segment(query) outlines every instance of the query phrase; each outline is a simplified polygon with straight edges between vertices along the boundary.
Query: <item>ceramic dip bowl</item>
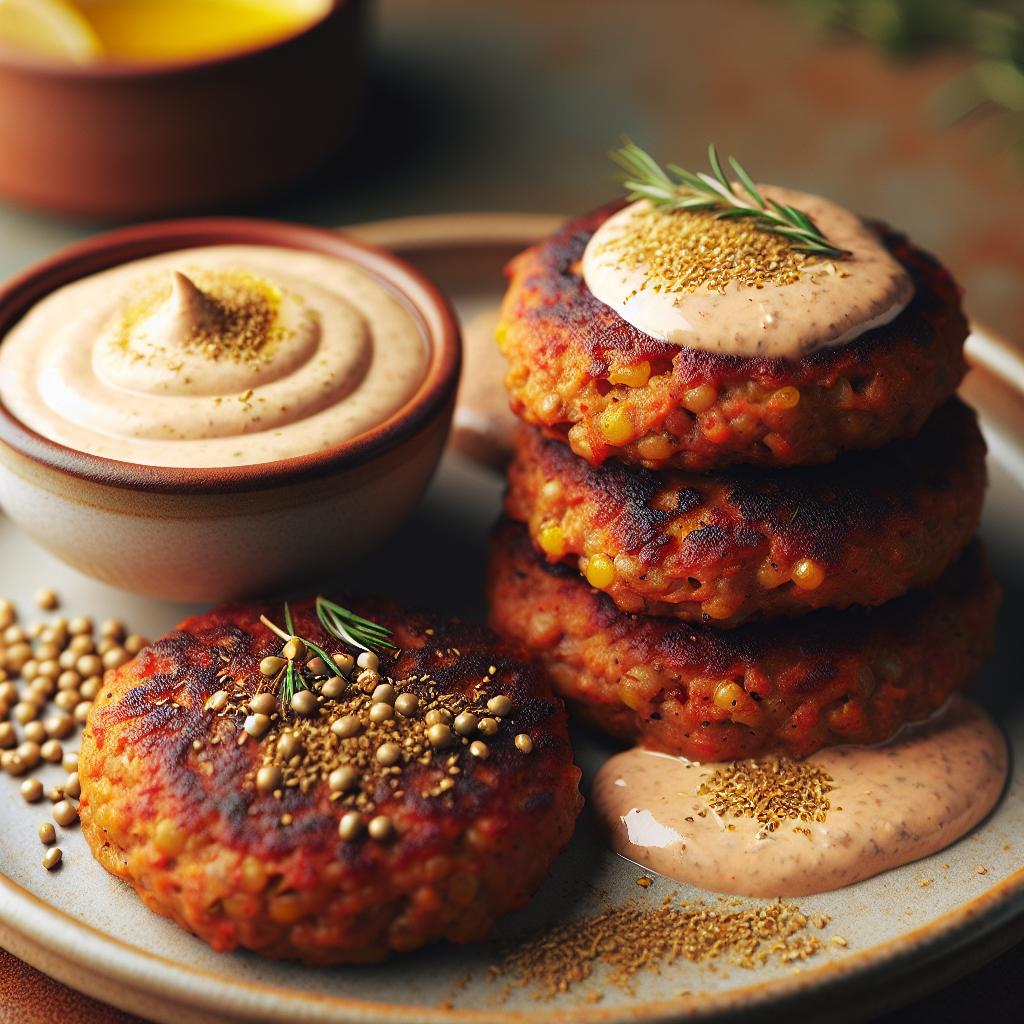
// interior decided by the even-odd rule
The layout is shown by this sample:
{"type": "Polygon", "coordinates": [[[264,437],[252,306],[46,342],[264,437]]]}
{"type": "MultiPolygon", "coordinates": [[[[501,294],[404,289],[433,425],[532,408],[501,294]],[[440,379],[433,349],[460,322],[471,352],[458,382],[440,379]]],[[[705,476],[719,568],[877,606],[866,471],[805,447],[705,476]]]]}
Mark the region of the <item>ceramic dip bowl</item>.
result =
{"type": "Polygon", "coordinates": [[[325,577],[384,540],[412,509],[432,476],[446,442],[460,372],[461,344],[456,320],[446,300],[429,281],[391,254],[328,230],[276,222],[230,219],[197,219],[126,228],[66,249],[0,288],[0,340],[39,301],[62,286],[121,264],[178,250],[223,245],[273,246],[332,257],[357,265],[397,298],[421,329],[427,352],[425,373],[412,394],[392,415],[349,440],[313,454],[247,465],[203,468],[169,468],[104,458],[71,448],[34,432],[0,401],[0,504],[11,519],[48,550],[81,572],[127,590],[171,600],[211,602],[274,590],[325,577]]]}

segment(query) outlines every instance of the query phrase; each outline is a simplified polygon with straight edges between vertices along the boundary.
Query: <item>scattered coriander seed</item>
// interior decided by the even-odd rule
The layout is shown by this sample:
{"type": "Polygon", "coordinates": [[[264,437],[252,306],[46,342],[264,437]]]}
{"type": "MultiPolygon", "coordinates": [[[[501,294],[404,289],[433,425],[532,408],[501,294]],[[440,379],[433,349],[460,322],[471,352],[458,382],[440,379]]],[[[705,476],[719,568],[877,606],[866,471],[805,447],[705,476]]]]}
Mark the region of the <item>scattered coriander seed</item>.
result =
{"type": "Polygon", "coordinates": [[[331,655],[332,660],[343,673],[348,673],[353,669],[355,662],[351,654],[344,652],[338,652],[331,655]]]}
{"type": "Polygon", "coordinates": [[[278,707],[278,700],[275,694],[268,692],[260,692],[248,701],[248,706],[252,712],[268,715],[272,714],[278,707]]]}
{"type": "Polygon", "coordinates": [[[117,619],[108,619],[103,622],[100,627],[100,633],[102,637],[109,637],[117,639],[124,637],[125,633],[125,628],[123,623],[117,619]]]}
{"type": "Polygon", "coordinates": [[[59,605],[59,599],[55,591],[49,588],[39,588],[34,595],[34,602],[41,610],[53,610],[59,605]]]}
{"type": "Polygon", "coordinates": [[[377,724],[394,719],[394,709],[391,704],[380,702],[372,705],[368,713],[369,722],[377,724]]]}
{"type": "Polygon", "coordinates": [[[65,752],[61,762],[61,765],[64,771],[70,773],[78,770],[79,762],[79,755],[74,752],[65,752]]]}
{"type": "Polygon", "coordinates": [[[102,638],[97,647],[97,652],[101,657],[111,650],[120,647],[119,641],[111,637],[102,638]]]}
{"type": "Polygon", "coordinates": [[[147,640],[142,636],[138,634],[130,634],[124,641],[123,645],[126,652],[131,656],[138,654],[147,644],[147,640]]]}
{"type": "Polygon", "coordinates": [[[294,757],[302,752],[303,748],[302,743],[294,733],[286,732],[280,735],[277,742],[277,754],[286,761],[290,760],[294,757]]]}
{"type": "Polygon", "coordinates": [[[468,736],[476,731],[479,723],[478,717],[470,712],[463,712],[454,718],[453,726],[456,733],[463,736],[468,736]]]}
{"type": "Polygon", "coordinates": [[[32,649],[27,643],[21,642],[7,648],[5,660],[6,668],[14,673],[19,673],[24,665],[32,656],[32,649]]]}
{"type": "Polygon", "coordinates": [[[300,660],[306,651],[306,646],[303,640],[298,637],[293,636],[285,644],[282,650],[282,657],[290,661],[300,660]]]}
{"type": "Polygon", "coordinates": [[[345,792],[353,788],[358,781],[359,775],[356,769],[349,765],[344,765],[331,772],[328,778],[328,784],[330,789],[334,792],[345,792]]]}
{"type": "Polygon", "coordinates": [[[371,700],[376,703],[384,703],[393,705],[396,699],[396,689],[389,683],[381,683],[372,691],[371,700]]]}
{"type": "Polygon", "coordinates": [[[343,696],[347,688],[345,680],[337,676],[332,676],[325,681],[321,688],[321,693],[327,698],[333,700],[337,699],[343,696]]]}
{"type": "Polygon", "coordinates": [[[276,765],[264,765],[258,771],[256,777],[256,785],[258,790],[263,793],[269,793],[281,788],[283,784],[283,774],[281,768],[276,765]]]}
{"type": "Polygon", "coordinates": [[[350,841],[359,837],[363,831],[364,825],[362,816],[358,812],[352,811],[342,816],[340,820],[338,832],[341,839],[346,841],[350,841]]]}
{"type": "Polygon", "coordinates": [[[318,705],[316,696],[311,690],[300,690],[293,695],[290,701],[290,706],[292,710],[298,714],[305,716],[313,716],[318,710],[318,705]]]}
{"type": "Polygon", "coordinates": [[[103,661],[97,654],[83,654],[75,663],[75,669],[83,678],[101,674],[103,670],[103,661]]]}
{"type": "Polygon", "coordinates": [[[378,815],[371,819],[367,827],[368,832],[371,838],[378,841],[384,841],[390,839],[394,833],[394,827],[390,818],[383,815],[378,815]]]}
{"type": "Polygon", "coordinates": [[[38,717],[39,709],[38,705],[33,702],[27,701],[22,701],[14,706],[11,713],[15,720],[20,724],[24,725],[38,717]]]}
{"type": "Polygon", "coordinates": [[[49,763],[58,763],[62,761],[64,754],[62,745],[58,739],[49,739],[42,743],[40,750],[41,754],[43,760],[49,763]]]}
{"type": "Polygon", "coordinates": [[[0,701],[10,704],[17,703],[19,692],[17,686],[13,682],[5,681],[0,684],[0,701]]]}
{"type": "Polygon", "coordinates": [[[482,760],[486,760],[490,754],[490,749],[484,742],[477,740],[471,743],[469,749],[471,754],[476,758],[482,760]]]}
{"type": "Polygon", "coordinates": [[[68,623],[68,631],[72,636],[76,636],[86,634],[91,634],[93,630],[93,622],[91,618],[84,616],[75,616],[68,623]]]}
{"type": "Polygon", "coordinates": [[[9,750],[16,746],[17,742],[17,737],[14,726],[9,722],[0,722],[0,750],[9,750]]]}
{"type": "Polygon", "coordinates": [[[64,711],[72,711],[77,707],[81,700],[81,696],[78,690],[67,690],[63,691],[59,691],[54,699],[54,703],[64,711]]]}
{"type": "Polygon", "coordinates": [[[44,845],[52,845],[56,840],[56,832],[54,826],[51,822],[47,821],[40,824],[38,828],[38,835],[40,842],[44,845]]]}
{"type": "Polygon", "coordinates": [[[53,807],[51,812],[54,820],[57,824],[63,827],[69,827],[77,820],[78,812],[74,804],[70,800],[64,799],[56,803],[53,807]]]}
{"type": "Polygon", "coordinates": [[[34,741],[26,740],[19,745],[16,751],[18,755],[27,768],[31,769],[37,766],[41,758],[40,745],[34,741]]]}
{"type": "Polygon", "coordinates": [[[65,671],[73,669],[77,661],[78,655],[69,648],[61,652],[57,660],[60,668],[65,671]]]}
{"type": "Polygon", "coordinates": [[[532,738],[527,734],[521,733],[516,735],[514,741],[515,745],[519,751],[525,754],[531,753],[535,747],[532,738]]]}
{"type": "Polygon", "coordinates": [[[362,728],[362,723],[358,716],[349,714],[338,719],[332,724],[331,729],[334,734],[340,738],[349,738],[358,734],[362,728]]]}
{"type": "Polygon", "coordinates": [[[95,676],[84,681],[81,686],[79,691],[81,696],[84,700],[93,701],[96,697],[102,684],[102,678],[95,676]]]}
{"type": "Polygon", "coordinates": [[[226,707],[231,697],[226,690],[218,690],[209,697],[205,704],[206,709],[211,710],[218,713],[226,707]]]}
{"type": "Polygon", "coordinates": [[[6,750],[0,757],[0,767],[9,774],[16,777],[25,773],[28,769],[28,765],[25,764],[16,750],[6,750]]]}
{"type": "Polygon", "coordinates": [[[391,742],[385,742],[378,747],[375,755],[378,762],[387,767],[397,764],[401,757],[401,748],[397,743],[391,742]]]}
{"type": "Polygon", "coordinates": [[[453,736],[451,728],[446,724],[438,722],[428,728],[427,733],[428,742],[434,747],[448,747],[453,741],[453,736]]]}
{"type": "Polygon", "coordinates": [[[26,802],[31,803],[37,802],[42,798],[44,790],[42,782],[36,778],[28,778],[23,781],[20,786],[21,795],[26,802]]]}
{"type": "Polygon", "coordinates": [[[62,860],[62,850],[58,847],[53,847],[44,854],[42,864],[46,870],[51,871],[57,868],[60,864],[62,860]]]}
{"type": "Polygon", "coordinates": [[[81,788],[80,779],[77,771],[69,774],[63,785],[63,788],[66,795],[74,799],[79,799],[81,795],[81,788]]]}
{"type": "Polygon", "coordinates": [[[285,668],[286,662],[283,658],[276,656],[267,656],[262,659],[259,666],[260,673],[266,677],[271,678],[277,675],[281,670],[285,668]]]}
{"type": "Polygon", "coordinates": [[[106,670],[113,670],[119,668],[129,660],[130,656],[124,648],[117,646],[105,652],[102,656],[103,665],[106,670]]]}
{"type": "Polygon", "coordinates": [[[269,729],[271,724],[268,715],[257,713],[248,715],[245,719],[243,724],[243,728],[246,733],[255,738],[261,738],[269,729]]]}
{"type": "Polygon", "coordinates": [[[307,661],[305,668],[315,676],[321,676],[326,675],[328,671],[326,662],[320,656],[316,656],[307,661]]]}
{"type": "Polygon", "coordinates": [[[493,714],[499,717],[506,717],[512,712],[512,702],[506,695],[497,695],[487,700],[487,708],[493,714]]]}
{"type": "Polygon", "coordinates": [[[91,636],[86,634],[75,635],[71,640],[65,653],[69,653],[75,656],[76,658],[91,655],[95,649],[95,645],[91,636]]]}
{"type": "Polygon", "coordinates": [[[412,717],[416,716],[419,710],[419,699],[416,694],[409,692],[398,694],[395,701],[395,708],[398,713],[405,717],[412,717]]]}
{"type": "Polygon", "coordinates": [[[449,725],[452,721],[452,715],[447,709],[439,708],[435,708],[426,713],[425,721],[428,726],[440,725],[449,725]]]}
{"type": "Polygon", "coordinates": [[[356,678],[356,682],[365,692],[370,693],[374,690],[380,681],[380,675],[375,669],[365,669],[360,672],[356,678]]]}
{"type": "Polygon", "coordinates": [[[37,719],[27,724],[24,729],[24,733],[25,739],[38,744],[43,744],[47,738],[45,727],[42,722],[37,719]]]}
{"type": "Polygon", "coordinates": [[[82,676],[76,671],[72,669],[67,669],[59,674],[57,681],[57,688],[62,690],[78,688],[82,681],[82,676]]]}
{"type": "Polygon", "coordinates": [[[51,803],[56,804],[63,800],[65,796],[64,790],[62,786],[57,785],[50,788],[46,794],[51,803]]]}
{"type": "Polygon", "coordinates": [[[89,713],[93,706],[93,702],[89,700],[82,700],[75,708],[73,712],[73,716],[78,723],[85,724],[89,713]]]}
{"type": "Polygon", "coordinates": [[[359,654],[356,663],[361,669],[376,670],[379,668],[379,660],[377,655],[371,651],[365,651],[359,654]]]}

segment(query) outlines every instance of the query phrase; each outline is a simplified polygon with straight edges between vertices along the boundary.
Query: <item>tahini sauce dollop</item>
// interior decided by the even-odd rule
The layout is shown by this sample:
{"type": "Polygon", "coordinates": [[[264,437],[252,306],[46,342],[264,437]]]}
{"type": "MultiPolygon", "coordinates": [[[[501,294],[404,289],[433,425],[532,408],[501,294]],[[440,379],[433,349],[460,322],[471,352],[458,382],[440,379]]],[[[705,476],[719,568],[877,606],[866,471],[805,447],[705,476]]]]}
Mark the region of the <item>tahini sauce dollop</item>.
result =
{"type": "Polygon", "coordinates": [[[418,320],[395,293],[356,264],[320,254],[269,246],[224,245],[177,251],[131,262],[73,282],[44,297],[3,339],[0,348],[0,397],[11,412],[39,434],[72,448],[112,459],[166,467],[218,467],[261,463],[315,453],[356,437],[384,421],[408,401],[426,374],[428,346],[418,320]]]}

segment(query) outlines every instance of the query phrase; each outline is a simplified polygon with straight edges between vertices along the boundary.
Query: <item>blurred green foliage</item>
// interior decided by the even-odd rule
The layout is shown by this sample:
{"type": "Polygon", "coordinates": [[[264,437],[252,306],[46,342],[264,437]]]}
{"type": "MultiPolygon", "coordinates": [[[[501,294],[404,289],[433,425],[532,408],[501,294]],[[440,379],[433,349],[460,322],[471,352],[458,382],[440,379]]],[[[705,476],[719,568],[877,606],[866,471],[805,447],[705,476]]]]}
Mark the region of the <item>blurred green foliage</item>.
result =
{"type": "Polygon", "coordinates": [[[862,37],[890,54],[906,59],[941,50],[963,53],[971,60],[968,69],[945,87],[935,99],[938,116],[948,122],[979,114],[992,119],[992,127],[1000,143],[1015,145],[1024,153],[1024,0],[833,0],[794,0],[799,8],[824,30],[862,37]]]}

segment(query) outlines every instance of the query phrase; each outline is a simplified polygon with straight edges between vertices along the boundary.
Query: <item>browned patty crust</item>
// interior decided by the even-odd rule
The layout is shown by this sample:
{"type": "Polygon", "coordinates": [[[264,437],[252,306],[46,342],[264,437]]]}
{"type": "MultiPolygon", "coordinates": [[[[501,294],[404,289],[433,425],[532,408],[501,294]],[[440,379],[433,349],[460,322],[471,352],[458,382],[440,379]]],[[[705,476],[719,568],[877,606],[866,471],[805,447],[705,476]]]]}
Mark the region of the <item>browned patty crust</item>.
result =
{"type": "Polygon", "coordinates": [[[504,520],[494,535],[489,578],[490,621],[499,632],[526,643],[576,710],[609,734],[659,750],[707,762],[743,758],[778,751],[802,757],[824,746],[850,742],[869,743],[887,740],[905,722],[923,719],[974,676],[992,647],[999,590],[975,544],[931,587],[916,591],[880,608],[818,611],[795,621],[750,624],[725,632],[663,619],[626,614],[563,566],[550,566],[535,553],[522,526],[504,520]]]}
{"type": "Polygon", "coordinates": [[[595,469],[533,428],[521,426],[510,468],[506,512],[527,525],[534,542],[550,559],[574,566],[625,610],[729,627],[750,618],[797,615],[814,608],[881,604],[936,579],[959,554],[976,531],[985,490],[985,446],[972,409],[953,398],[931,417],[919,435],[869,452],[852,452],[826,467],[795,467],[783,472],[741,466],[709,476],[679,471],[654,472],[612,460],[595,469]]]}
{"type": "Polygon", "coordinates": [[[509,284],[498,329],[498,344],[510,364],[506,380],[514,413],[565,442],[579,455],[596,466],[613,456],[654,469],[670,466],[699,472],[734,464],[785,465],[830,463],[842,450],[878,447],[893,438],[913,436],[932,412],[953,393],[965,370],[962,348],[968,329],[959,305],[959,290],[946,269],[899,234],[878,226],[886,245],[912,275],[916,296],[893,322],[869,331],[845,345],[818,350],[795,362],[778,359],[725,356],[660,342],[629,324],[589,292],[580,273],[580,259],[591,235],[616,207],[607,207],[567,222],[554,235],[518,256],[508,267],[509,284]]]}
{"type": "MultiPolygon", "coordinates": [[[[570,837],[581,803],[563,706],[543,674],[485,628],[407,613],[388,603],[358,602],[357,611],[394,629],[400,653],[381,657],[381,669],[425,701],[431,692],[471,695],[479,702],[503,694],[512,705],[486,744],[489,754],[473,756],[457,735],[454,747],[414,755],[399,771],[355,789],[374,815],[389,816],[396,830],[391,840],[339,839],[339,821],[347,808],[325,781],[260,793],[252,782],[264,745],[243,732],[244,712],[217,714],[206,706],[209,697],[238,679],[248,701],[262,657],[279,654],[282,643],[258,621],[261,612],[281,622],[281,605],[250,604],[192,617],[107,678],[88,720],[81,751],[81,820],[86,839],[103,867],[132,884],[146,904],[223,951],[243,947],[265,956],[321,963],[372,961],[440,939],[463,943],[481,939],[499,915],[523,905],[570,837]],[[529,735],[533,750],[524,753],[514,741],[517,734],[529,735]]],[[[334,651],[343,646],[328,638],[306,602],[294,606],[295,632],[334,651]]],[[[332,701],[320,703],[317,746],[348,750],[366,739],[340,739],[329,730],[332,701]]]]}

